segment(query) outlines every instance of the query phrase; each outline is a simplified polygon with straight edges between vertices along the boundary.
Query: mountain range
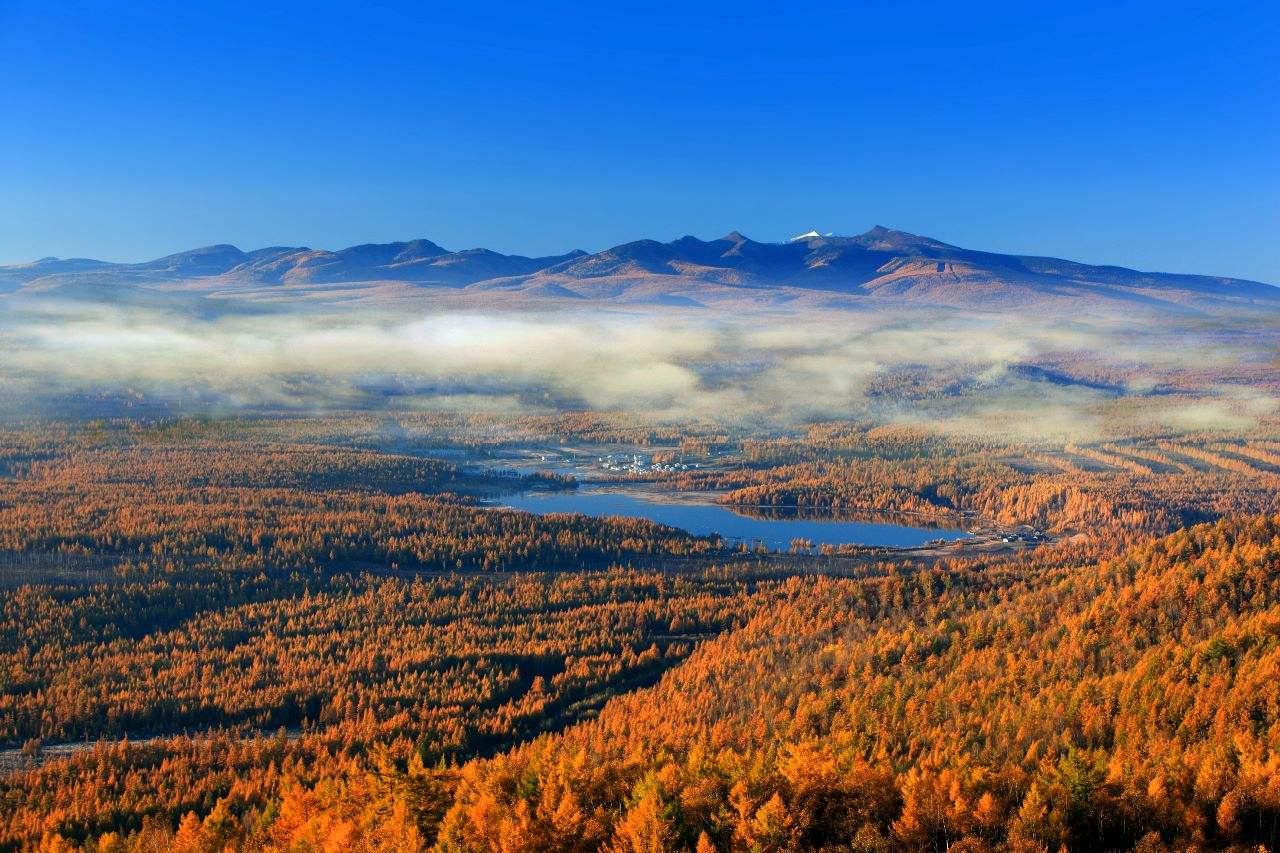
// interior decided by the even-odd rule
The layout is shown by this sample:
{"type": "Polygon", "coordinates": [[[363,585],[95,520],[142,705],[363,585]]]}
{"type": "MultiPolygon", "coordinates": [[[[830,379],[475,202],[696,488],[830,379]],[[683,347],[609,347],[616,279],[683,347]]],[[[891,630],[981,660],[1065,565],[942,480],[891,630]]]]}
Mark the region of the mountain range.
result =
{"type": "Polygon", "coordinates": [[[45,258],[31,263],[0,267],[0,296],[135,299],[172,293],[273,301],[300,299],[353,301],[432,300],[446,306],[527,305],[572,302],[694,307],[736,303],[846,307],[908,303],[960,308],[1078,310],[1085,304],[1120,310],[1142,308],[1198,312],[1232,309],[1273,311],[1280,308],[1280,288],[1258,282],[1220,277],[1149,272],[1049,258],[968,250],[926,237],[878,226],[856,236],[823,235],[813,231],[784,243],[758,242],[735,231],[710,241],[687,236],[668,242],[641,239],[592,254],[578,250],[545,258],[508,255],[485,249],[450,251],[428,240],[359,245],[335,251],[294,247],[272,247],[246,252],[228,244],[204,247],[137,264],[119,264],[87,259],[45,258]]]}

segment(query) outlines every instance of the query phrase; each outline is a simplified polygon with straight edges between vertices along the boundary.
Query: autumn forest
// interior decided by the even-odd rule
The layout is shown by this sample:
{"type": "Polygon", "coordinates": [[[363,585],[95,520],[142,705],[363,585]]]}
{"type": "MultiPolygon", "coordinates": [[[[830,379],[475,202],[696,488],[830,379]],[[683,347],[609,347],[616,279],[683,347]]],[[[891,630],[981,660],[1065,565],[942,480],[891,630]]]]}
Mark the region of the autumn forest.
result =
{"type": "Polygon", "coordinates": [[[767,433],[713,422],[663,426],[627,415],[585,411],[555,414],[451,413],[12,420],[0,439],[0,846],[11,850],[591,850],[634,851],[1248,849],[1280,843],[1280,436],[1261,427],[1234,433],[1140,430],[1083,441],[1035,443],[852,420],[825,420],[767,433]],[[504,494],[585,495],[614,491],[775,521],[831,517],[955,529],[958,536],[908,546],[734,540],[637,517],[505,510],[504,494]]]}

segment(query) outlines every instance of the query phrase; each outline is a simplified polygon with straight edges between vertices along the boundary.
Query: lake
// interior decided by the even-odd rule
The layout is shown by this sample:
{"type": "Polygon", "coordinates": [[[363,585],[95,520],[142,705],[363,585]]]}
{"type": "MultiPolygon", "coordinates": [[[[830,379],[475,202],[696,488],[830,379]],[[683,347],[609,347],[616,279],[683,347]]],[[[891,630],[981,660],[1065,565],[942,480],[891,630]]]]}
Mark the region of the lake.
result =
{"type": "Polygon", "coordinates": [[[575,490],[556,492],[530,492],[503,496],[494,500],[494,504],[537,514],[560,513],[579,513],[592,516],[618,516],[641,517],[699,535],[715,534],[731,542],[762,542],[771,550],[787,550],[794,538],[809,539],[815,546],[850,544],[897,547],[916,547],[935,540],[954,541],[968,536],[965,530],[853,520],[833,512],[798,511],[794,508],[769,508],[768,513],[751,514],[713,503],[672,500],[663,495],[584,487],[575,490]]]}

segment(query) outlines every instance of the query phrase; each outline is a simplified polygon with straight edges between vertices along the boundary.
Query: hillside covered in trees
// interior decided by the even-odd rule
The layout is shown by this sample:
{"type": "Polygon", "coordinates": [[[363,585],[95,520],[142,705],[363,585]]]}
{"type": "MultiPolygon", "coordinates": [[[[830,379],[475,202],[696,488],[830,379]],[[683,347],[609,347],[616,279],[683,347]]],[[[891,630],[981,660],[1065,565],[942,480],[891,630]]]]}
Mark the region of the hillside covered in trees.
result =
{"type": "MultiPolygon", "coordinates": [[[[1277,694],[1280,656],[1280,517],[1258,517],[1183,530],[1081,570],[1065,570],[1033,561],[997,571],[976,565],[881,573],[859,578],[795,577],[756,589],[749,605],[734,605],[742,621],[703,644],[650,687],[615,697],[592,718],[486,758],[438,763],[436,753],[380,747],[355,757],[313,745],[324,772],[300,774],[301,743],[264,736],[218,760],[198,741],[103,750],[13,777],[6,785],[5,803],[22,790],[65,803],[63,815],[90,815],[151,779],[197,774],[201,763],[230,764],[244,775],[203,814],[193,811],[172,830],[152,820],[96,837],[97,849],[326,849],[339,837],[349,849],[533,850],[1054,849],[1274,846],[1280,818],[1277,694]],[[120,775],[130,750],[166,754],[143,775],[120,775]],[[76,776],[121,787],[93,806],[94,784],[66,787],[76,776]]],[[[700,605],[672,617],[716,622],[715,581],[706,575],[700,605]]],[[[567,680],[561,675],[533,687],[522,702],[534,702],[567,680]]],[[[9,811],[12,826],[39,824],[20,809],[9,811]]]]}
{"type": "Polygon", "coordinates": [[[835,423],[777,436],[641,428],[594,415],[536,418],[406,418],[400,431],[359,418],[37,423],[4,432],[0,460],[0,850],[174,850],[707,851],[1256,849],[1280,843],[1280,519],[1275,506],[1280,447],[1271,435],[1149,435],[1086,445],[1035,446],[939,438],[918,430],[835,423]],[[803,505],[950,517],[983,530],[1039,529],[1028,541],[917,548],[747,549],[636,518],[512,512],[487,501],[507,489],[575,489],[572,475],[509,464],[578,445],[644,453],[650,468],[598,472],[596,484],[778,511],[803,505]]]}

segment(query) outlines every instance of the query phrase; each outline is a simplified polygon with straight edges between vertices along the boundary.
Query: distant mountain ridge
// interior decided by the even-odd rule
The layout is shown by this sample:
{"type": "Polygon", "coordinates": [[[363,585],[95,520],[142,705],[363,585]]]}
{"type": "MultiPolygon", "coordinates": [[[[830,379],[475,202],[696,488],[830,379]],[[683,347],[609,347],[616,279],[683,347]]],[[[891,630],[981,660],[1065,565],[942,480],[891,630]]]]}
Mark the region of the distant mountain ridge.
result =
{"type": "Polygon", "coordinates": [[[506,301],[579,300],[695,306],[735,300],[781,304],[797,300],[838,304],[902,302],[985,308],[1064,307],[1082,301],[1198,309],[1229,307],[1280,308],[1280,288],[1258,282],[1220,277],[1146,272],[1036,256],[1010,255],[972,250],[877,225],[855,236],[823,235],[813,231],[782,243],[759,243],[735,231],[709,242],[688,235],[668,242],[641,239],[592,254],[578,250],[546,258],[508,255],[481,248],[453,252],[425,239],[379,244],[364,244],[333,251],[303,247],[272,247],[245,252],[232,245],[208,246],[137,264],[116,264],[88,259],[48,259],[0,268],[0,293],[110,293],[111,286],[159,290],[205,291],[221,295],[272,296],[272,287],[312,298],[337,285],[379,283],[415,286],[427,295],[436,288],[463,289],[477,305],[498,297],[506,301]]]}
{"type": "Polygon", "coordinates": [[[28,284],[50,276],[91,275],[137,284],[216,277],[239,278],[247,281],[283,283],[289,282],[330,283],[383,280],[454,284],[466,284],[500,276],[532,273],[586,253],[579,251],[542,259],[502,254],[483,249],[449,252],[429,240],[419,239],[405,242],[356,245],[336,252],[302,247],[270,247],[247,252],[226,244],[203,247],[136,264],[114,264],[95,260],[46,258],[29,264],[0,267],[0,282],[28,284]]]}

